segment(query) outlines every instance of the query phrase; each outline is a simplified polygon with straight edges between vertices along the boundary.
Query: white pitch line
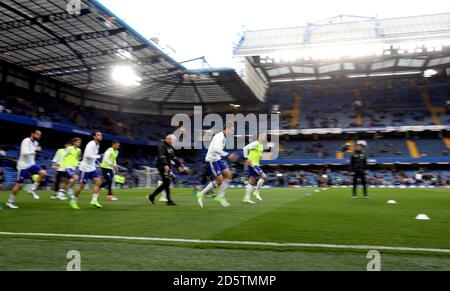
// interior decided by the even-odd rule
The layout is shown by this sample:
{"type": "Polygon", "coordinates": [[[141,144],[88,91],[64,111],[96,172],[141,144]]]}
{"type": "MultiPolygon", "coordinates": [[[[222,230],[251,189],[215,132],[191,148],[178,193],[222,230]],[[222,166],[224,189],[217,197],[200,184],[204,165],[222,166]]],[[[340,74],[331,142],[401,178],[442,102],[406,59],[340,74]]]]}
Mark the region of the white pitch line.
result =
{"type": "Polygon", "coordinates": [[[450,249],[421,248],[407,247],[376,246],[362,245],[347,245],[325,244],[303,243],[289,243],[267,242],[236,241],[208,240],[190,239],[168,238],[135,237],[121,236],[92,235],[72,234],[58,234],[36,233],[26,233],[4,232],[0,232],[0,235],[6,236],[7,235],[38,237],[53,237],[76,238],[105,239],[127,240],[150,241],[167,242],[188,243],[211,244],[241,245],[260,246],[287,247],[301,247],[322,248],[345,249],[376,250],[385,250],[408,251],[424,252],[445,253],[450,253],[450,249]]]}

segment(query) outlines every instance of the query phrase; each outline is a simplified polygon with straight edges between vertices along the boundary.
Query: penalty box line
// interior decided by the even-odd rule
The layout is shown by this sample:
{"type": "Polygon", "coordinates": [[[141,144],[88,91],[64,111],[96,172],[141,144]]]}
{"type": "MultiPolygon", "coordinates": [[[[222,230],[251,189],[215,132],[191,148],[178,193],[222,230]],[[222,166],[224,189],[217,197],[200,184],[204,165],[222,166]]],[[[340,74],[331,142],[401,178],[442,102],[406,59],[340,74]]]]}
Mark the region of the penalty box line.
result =
{"type": "Polygon", "coordinates": [[[92,235],[72,234],[59,234],[37,233],[0,232],[0,236],[15,236],[38,237],[48,237],[71,238],[103,239],[122,240],[146,241],[163,242],[190,243],[203,244],[234,245],[262,246],[279,247],[301,247],[314,248],[337,249],[371,250],[381,250],[404,251],[422,252],[443,253],[450,253],[450,249],[423,248],[407,247],[378,246],[360,245],[348,245],[326,244],[304,243],[289,243],[267,242],[235,241],[210,240],[190,239],[168,238],[135,237],[123,236],[92,235]]]}

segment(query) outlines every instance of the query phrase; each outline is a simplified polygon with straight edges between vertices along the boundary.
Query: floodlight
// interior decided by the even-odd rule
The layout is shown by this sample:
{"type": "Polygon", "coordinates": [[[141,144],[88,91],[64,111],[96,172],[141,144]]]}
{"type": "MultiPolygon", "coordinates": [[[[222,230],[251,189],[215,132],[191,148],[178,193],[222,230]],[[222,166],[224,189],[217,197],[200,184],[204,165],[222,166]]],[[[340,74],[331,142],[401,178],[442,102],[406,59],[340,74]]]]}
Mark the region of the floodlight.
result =
{"type": "Polygon", "coordinates": [[[116,55],[122,59],[127,60],[132,60],[132,56],[130,52],[128,50],[122,49],[118,49],[116,53],[116,55]]]}
{"type": "Polygon", "coordinates": [[[428,69],[424,71],[424,77],[427,78],[431,77],[437,74],[438,72],[436,70],[432,69],[428,69]]]}
{"type": "Polygon", "coordinates": [[[123,85],[128,86],[140,86],[141,84],[142,78],[138,76],[134,70],[129,66],[124,66],[120,65],[114,67],[112,73],[112,79],[117,82],[123,85]]]}

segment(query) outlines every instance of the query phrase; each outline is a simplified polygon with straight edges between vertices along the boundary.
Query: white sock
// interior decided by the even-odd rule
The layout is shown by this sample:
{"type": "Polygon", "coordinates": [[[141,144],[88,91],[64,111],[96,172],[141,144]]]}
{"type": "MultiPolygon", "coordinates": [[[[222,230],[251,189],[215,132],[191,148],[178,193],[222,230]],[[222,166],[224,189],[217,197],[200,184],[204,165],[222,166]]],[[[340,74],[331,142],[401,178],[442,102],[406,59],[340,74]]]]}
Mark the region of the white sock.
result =
{"type": "Polygon", "coordinates": [[[78,197],[74,196],[71,198],[71,202],[73,203],[77,203],[77,198],[78,197]]]}
{"type": "Polygon", "coordinates": [[[225,196],[225,192],[228,187],[229,187],[231,180],[227,179],[225,179],[222,184],[219,192],[218,197],[224,198],[225,196]]]}
{"type": "Polygon", "coordinates": [[[32,184],[31,191],[36,191],[39,186],[40,183],[39,182],[35,182],[32,184]]]}
{"type": "Polygon", "coordinates": [[[167,199],[167,195],[166,191],[162,191],[161,194],[162,197],[166,199],[167,199]]]}
{"type": "Polygon", "coordinates": [[[93,193],[92,196],[92,202],[97,202],[98,200],[97,201],[99,194],[97,194],[93,193]]]}
{"type": "Polygon", "coordinates": [[[253,191],[253,187],[249,182],[246,187],[246,191],[245,196],[246,198],[250,198],[251,195],[253,191]]]}
{"type": "Polygon", "coordinates": [[[264,179],[259,179],[257,183],[256,190],[259,191],[263,185],[265,181],[264,179]]]}
{"type": "Polygon", "coordinates": [[[8,200],[9,203],[15,203],[16,199],[16,196],[12,194],[11,194],[8,200]]]}
{"type": "Polygon", "coordinates": [[[203,196],[210,192],[211,191],[216,187],[216,183],[214,182],[210,182],[212,183],[209,183],[207,187],[203,189],[203,191],[201,193],[203,196]]]}
{"type": "Polygon", "coordinates": [[[65,189],[59,189],[59,191],[57,192],[64,193],[65,193],[65,189]]]}

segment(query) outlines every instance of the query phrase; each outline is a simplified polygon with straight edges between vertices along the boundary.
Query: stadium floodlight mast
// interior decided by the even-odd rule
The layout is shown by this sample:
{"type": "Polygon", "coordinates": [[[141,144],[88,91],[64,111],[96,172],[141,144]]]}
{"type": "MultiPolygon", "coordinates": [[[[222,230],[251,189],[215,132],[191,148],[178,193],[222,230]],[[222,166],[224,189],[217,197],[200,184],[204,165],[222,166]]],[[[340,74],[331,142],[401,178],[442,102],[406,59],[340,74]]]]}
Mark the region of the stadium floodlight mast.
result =
{"type": "Polygon", "coordinates": [[[131,66],[125,65],[118,65],[113,68],[112,73],[112,79],[117,82],[123,85],[128,86],[133,86],[137,87],[141,85],[142,78],[138,76],[131,66]]]}

